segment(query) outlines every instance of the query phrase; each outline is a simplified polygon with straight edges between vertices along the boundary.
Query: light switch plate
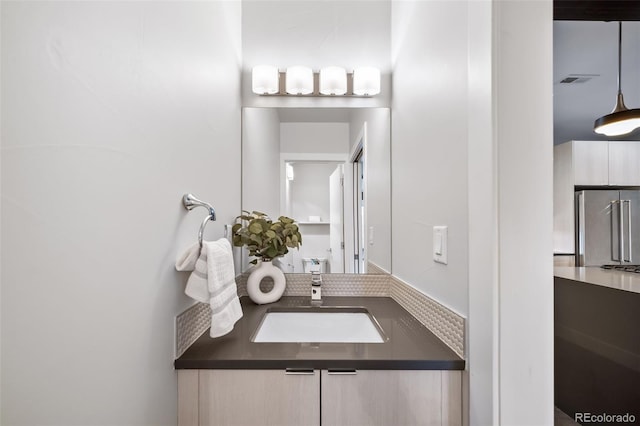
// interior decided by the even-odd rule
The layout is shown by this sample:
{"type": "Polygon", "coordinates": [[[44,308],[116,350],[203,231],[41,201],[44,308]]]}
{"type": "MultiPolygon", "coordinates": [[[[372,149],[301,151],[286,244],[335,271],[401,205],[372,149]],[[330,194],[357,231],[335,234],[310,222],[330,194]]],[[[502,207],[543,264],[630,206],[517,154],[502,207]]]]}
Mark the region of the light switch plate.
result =
{"type": "Polygon", "coordinates": [[[447,250],[448,240],[447,236],[448,232],[448,226],[433,226],[433,257],[434,261],[443,264],[447,264],[447,250]]]}

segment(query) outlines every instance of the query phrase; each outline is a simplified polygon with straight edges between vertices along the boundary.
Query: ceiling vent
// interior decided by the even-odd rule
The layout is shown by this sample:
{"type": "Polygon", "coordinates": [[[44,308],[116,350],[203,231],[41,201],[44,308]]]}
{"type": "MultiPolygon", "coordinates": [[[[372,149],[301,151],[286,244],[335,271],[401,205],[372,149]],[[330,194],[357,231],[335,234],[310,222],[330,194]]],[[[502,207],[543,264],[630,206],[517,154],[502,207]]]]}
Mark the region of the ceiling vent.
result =
{"type": "Polygon", "coordinates": [[[584,83],[594,78],[600,76],[597,74],[571,74],[560,80],[560,83],[565,84],[584,83]]]}

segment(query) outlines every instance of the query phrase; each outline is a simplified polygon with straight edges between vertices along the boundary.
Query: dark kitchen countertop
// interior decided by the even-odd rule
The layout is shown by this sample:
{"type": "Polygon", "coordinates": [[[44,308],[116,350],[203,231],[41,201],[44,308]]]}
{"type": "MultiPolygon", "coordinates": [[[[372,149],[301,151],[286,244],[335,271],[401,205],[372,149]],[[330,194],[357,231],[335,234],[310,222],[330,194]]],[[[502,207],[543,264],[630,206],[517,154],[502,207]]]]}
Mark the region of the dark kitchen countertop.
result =
{"type": "Polygon", "coordinates": [[[555,268],[554,293],[554,316],[555,402],[558,407],[572,417],[576,413],[630,413],[640,418],[640,326],[640,273],[601,269],[597,267],[578,267],[574,268],[555,268]]]}
{"type": "Polygon", "coordinates": [[[241,297],[241,302],[244,314],[231,333],[216,339],[210,338],[208,330],[185,351],[175,362],[175,369],[269,369],[302,368],[325,369],[331,368],[356,369],[454,370],[463,370],[466,362],[392,299],[387,297],[323,297],[323,306],[354,306],[367,308],[377,321],[389,339],[383,343],[253,343],[251,339],[267,309],[277,307],[310,306],[310,297],[284,297],[278,302],[266,305],[256,305],[247,297],[241,297]]]}

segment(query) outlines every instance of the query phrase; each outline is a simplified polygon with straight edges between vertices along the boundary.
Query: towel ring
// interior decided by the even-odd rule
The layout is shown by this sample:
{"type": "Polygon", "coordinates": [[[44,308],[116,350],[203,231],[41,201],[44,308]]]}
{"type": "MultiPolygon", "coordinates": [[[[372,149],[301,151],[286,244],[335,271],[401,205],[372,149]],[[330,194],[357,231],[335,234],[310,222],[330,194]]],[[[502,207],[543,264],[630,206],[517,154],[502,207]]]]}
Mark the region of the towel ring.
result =
{"type": "Polygon", "coordinates": [[[196,207],[205,207],[209,211],[209,215],[205,218],[200,227],[198,234],[198,238],[200,249],[202,248],[203,242],[203,235],[206,224],[210,221],[216,221],[216,214],[214,208],[208,203],[202,201],[197,198],[191,194],[188,193],[183,195],[182,201],[185,208],[190,211],[196,207]]]}
{"type": "Polygon", "coordinates": [[[206,225],[210,220],[215,221],[215,215],[212,216],[211,214],[205,218],[200,227],[198,234],[199,247],[202,249],[203,243],[203,235],[206,225]]]}

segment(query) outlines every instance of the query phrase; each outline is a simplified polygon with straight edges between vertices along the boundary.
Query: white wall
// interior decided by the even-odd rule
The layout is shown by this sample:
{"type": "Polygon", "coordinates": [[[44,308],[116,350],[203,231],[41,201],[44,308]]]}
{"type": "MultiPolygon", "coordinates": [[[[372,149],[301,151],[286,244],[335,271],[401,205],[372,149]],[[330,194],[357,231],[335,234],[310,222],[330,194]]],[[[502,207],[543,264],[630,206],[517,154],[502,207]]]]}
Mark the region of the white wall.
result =
{"type": "Polygon", "coordinates": [[[271,218],[276,219],[285,212],[280,212],[280,123],[277,110],[268,108],[243,108],[242,135],[243,150],[242,155],[242,208],[249,211],[258,210],[268,214],[271,218]]]}
{"type": "Polygon", "coordinates": [[[291,213],[299,221],[310,221],[309,216],[318,216],[325,222],[329,220],[329,194],[330,196],[329,179],[330,175],[334,172],[338,164],[332,163],[318,163],[298,162],[293,164],[295,179],[290,182],[291,188],[291,213]]]}
{"type": "Polygon", "coordinates": [[[350,134],[350,146],[353,147],[357,141],[359,133],[366,122],[367,128],[366,134],[365,161],[366,186],[365,207],[365,228],[367,235],[367,260],[387,271],[391,271],[391,147],[390,110],[383,108],[369,108],[365,109],[354,109],[351,114],[351,120],[349,124],[350,134]],[[369,230],[373,226],[373,244],[368,240],[369,230]]]}
{"type": "Polygon", "coordinates": [[[468,217],[467,208],[467,115],[465,109],[467,98],[467,50],[466,3],[445,1],[394,1],[392,5],[393,109],[392,120],[392,233],[393,274],[463,315],[467,314],[468,217]],[[437,225],[448,225],[448,266],[432,261],[431,249],[433,236],[432,228],[437,225]],[[451,22],[458,22],[454,30],[451,26],[451,22]]]}
{"type": "Polygon", "coordinates": [[[176,254],[194,241],[205,209],[188,212],[181,205],[182,194],[189,191],[215,205],[219,221],[207,226],[207,238],[222,237],[223,223],[230,223],[240,209],[240,4],[233,2],[2,2],[2,253],[2,425],[170,425],[176,422],[176,378],[174,368],[174,316],[192,304],[182,292],[188,275],[174,271],[176,254]]]}
{"type": "Polygon", "coordinates": [[[467,323],[466,348],[467,369],[468,373],[465,377],[464,386],[470,397],[465,400],[466,406],[472,425],[498,425],[500,401],[499,382],[499,364],[498,297],[499,293],[498,268],[498,238],[497,167],[493,120],[494,91],[493,70],[493,2],[469,2],[468,18],[469,62],[468,138],[469,232],[469,310],[467,323]]]}
{"type": "Polygon", "coordinates": [[[349,145],[349,123],[319,123],[298,122],[294,123],[280,123],[280,152],[285,153],[347,153],[349,145]]]}
{"type": "Polygon", "coordinates": [[[500,53],[494,57],[495,101],[495,136],[497,143],[499,266],[499,343],[500,383],[500,422],[506,425],[530,425],[553,424],[553,279],[552,202],[553,198],[552,179],[553,174],[552,153],[553,128],[552,105],[552,1],[529,0],[525,1],[497,1],[494,6],[494,49],[500,53]]]}
{"type": "Polygon", "coordinates": [[[393,272],[441,302],[468,316],[467,357],[469,374],[464,378],[470,396],[466,403],[470,424],[536,425],[553,424],[553,302],[552,257],[552,90],[551,1],[495,1],[484,2],[394,1],[392,8],[392,52],[394,60],[393,81],[394,92],[392,121],[393,219],[393,272]],[[450,264],[432,272],[433,265],[418,269],[430,259],[420,259],[416,239],[430,245],[430,225],[449,224],[450,264]],[[447,24],[451,21],[461,23],[454,32],[447,24]]]}

